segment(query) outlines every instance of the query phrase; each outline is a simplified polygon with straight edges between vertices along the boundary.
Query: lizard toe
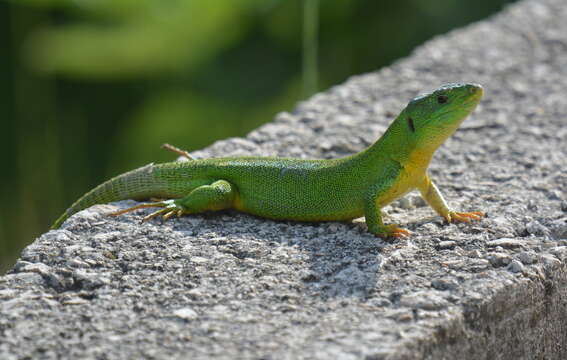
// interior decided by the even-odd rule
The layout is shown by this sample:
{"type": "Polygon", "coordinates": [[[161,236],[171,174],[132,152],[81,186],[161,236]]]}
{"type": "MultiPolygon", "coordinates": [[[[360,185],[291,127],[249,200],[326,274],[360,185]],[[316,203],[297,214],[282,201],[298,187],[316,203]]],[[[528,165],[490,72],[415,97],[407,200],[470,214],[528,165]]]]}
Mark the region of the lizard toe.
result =
{"type": "Polygon", "coordinates": [[[479,211],[474,211],[476,212],[451,212],[450,214],[450,218],[451,222],[466,222],[466,223],[470,222],[474,220],[476,221],[481,219],[484,215],[484,213],[479,211]]]}

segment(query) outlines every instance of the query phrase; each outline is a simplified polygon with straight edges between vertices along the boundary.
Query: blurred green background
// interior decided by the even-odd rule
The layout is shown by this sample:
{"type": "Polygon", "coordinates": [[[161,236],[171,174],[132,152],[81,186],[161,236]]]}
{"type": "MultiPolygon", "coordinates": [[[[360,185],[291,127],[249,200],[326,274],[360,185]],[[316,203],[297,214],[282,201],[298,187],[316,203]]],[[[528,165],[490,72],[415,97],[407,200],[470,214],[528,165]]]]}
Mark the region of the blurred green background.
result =
{"type": "Polygon", "coordinates": [[[44,231],[72,201],[97,184],[113,175],[148,163],[173,160],[174,156],[158,147],[166,141],[188,150],[201,148],[220,138],[243,135],[272,118],[276,112],[292,109],[295,103],[313,92],[344,81],[348,76],[375,70],[409,54],[413,48],[434,35],[485,17],[500,10],[510,0],[417,0],[395,1],[357,0],[237,0],[223,1],[169,0],[0,0],[0,113],[2,138],[0,142],[0,274],[10,267],[22,248],[44,231]]]}

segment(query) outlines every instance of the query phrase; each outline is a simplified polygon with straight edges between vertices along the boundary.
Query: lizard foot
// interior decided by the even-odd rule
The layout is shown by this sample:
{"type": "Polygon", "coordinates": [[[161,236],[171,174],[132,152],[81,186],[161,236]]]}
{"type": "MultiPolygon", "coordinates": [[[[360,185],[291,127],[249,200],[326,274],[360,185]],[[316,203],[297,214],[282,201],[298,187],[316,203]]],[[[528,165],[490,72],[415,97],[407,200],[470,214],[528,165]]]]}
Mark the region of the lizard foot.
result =
{"type": "Polygon", "coordinates": [[[480,220],[484,215],[484,213],[479,211],[471,212],[457,212],[451,211],[446,219],[449,222],[467,222],[467,223],[473,220],[480,220]]]}
{"type": "Polygon", "coordinates": [[[140,204],[126,209],[110,213],[111,216],[117,216],[140,209],[145,208],[159,207],[163,208],[154,212],[142,218],[142,222],[144,222],[159,216],[162,215],[164,221],[170,218],[175,215],[180,216],[184,213],[184,208],[174,202],[176,201],[172,199],[173,200],[166,200],[149,203],[140,204]]]}
{"type": "Polygon", "coordinates": [[[382,238],[399,238],[408,236],[412,234],[409,230],[398,227],[399,226],[395,224],[391,224],[389,225],[385,225],[383,230],[375,234],[378,236],[382,238]]]}

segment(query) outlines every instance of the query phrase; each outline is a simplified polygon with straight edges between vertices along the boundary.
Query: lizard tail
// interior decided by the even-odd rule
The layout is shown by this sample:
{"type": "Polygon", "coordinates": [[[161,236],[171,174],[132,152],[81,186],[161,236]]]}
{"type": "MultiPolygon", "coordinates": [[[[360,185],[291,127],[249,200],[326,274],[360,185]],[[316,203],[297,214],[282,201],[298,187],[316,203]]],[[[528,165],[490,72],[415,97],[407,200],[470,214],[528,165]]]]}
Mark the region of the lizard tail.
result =
{"type": "Polygon", "coordinates": [[[81,197],[66,210],[55,222],[50,229],[56,229],[60,227],[66,219],[77,212],[96,204],[99,204],[128,199],[139,199],[147,197],[156,196],[160,191],[163,180],[159,181],[153,173],[155,166],[153,163],[120,175],[113,178],[99,185],[81,197]]]}

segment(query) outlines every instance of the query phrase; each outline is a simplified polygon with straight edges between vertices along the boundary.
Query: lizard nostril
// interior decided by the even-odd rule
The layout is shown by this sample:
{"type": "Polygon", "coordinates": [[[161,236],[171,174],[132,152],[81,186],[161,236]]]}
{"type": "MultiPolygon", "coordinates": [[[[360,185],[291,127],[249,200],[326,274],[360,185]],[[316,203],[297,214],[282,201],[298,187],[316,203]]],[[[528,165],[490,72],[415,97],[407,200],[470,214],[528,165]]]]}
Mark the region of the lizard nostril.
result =
{"type": "Polygon", "coordinates": [[[475,84],[471,84],[468,90],[470,94],[475,94],[479,93],[481,94],[483,93],[483,89],[482,86],[475,84]]]}

